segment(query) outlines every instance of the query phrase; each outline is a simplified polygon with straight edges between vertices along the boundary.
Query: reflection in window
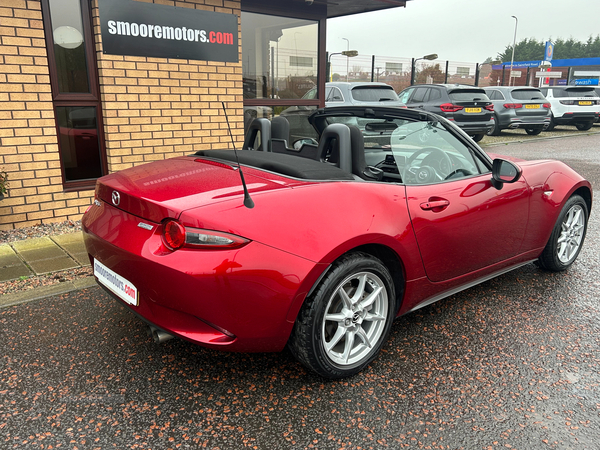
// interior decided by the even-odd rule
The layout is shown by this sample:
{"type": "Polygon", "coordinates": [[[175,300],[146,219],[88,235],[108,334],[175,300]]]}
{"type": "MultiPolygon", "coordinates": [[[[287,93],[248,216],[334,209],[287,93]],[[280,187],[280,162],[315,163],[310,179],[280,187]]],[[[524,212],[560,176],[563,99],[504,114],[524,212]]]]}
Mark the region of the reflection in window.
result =
{"type": "Polygon", "coordinates": [[[244,98],[251,99],[259,98],[278,99],[289,99],[302,98],[307,91],[316,86],[317,82],[318,42],[318,23],[314,21],[245,12],[242,12],[242,23],[244,98]]]}
{"type": "Polygon", "coordinates": [[[90,92],[88,73],[86,59],[81,9],[79,0],[49,0],[54,48],[54,53],[59,91],[61,93],[86,93],[90,92]]]}
{"type": "Polygon", "coordinates": [[[56,111],[59,128],[59,135],[61,154],[66,182],[97,178],[103,175],[102,169],[96,107],[57,106],[56,111]]]}

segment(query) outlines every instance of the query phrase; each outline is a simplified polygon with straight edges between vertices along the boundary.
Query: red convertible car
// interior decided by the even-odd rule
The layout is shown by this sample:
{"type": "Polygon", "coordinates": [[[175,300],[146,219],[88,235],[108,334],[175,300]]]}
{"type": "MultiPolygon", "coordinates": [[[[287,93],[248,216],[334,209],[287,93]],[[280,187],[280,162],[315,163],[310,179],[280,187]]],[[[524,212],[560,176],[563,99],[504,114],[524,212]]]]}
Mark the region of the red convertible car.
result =
{"type": "Polygon", "coordinates": [[[317,110],[307,118],[319,137],[288,142],[290,131],[285,117],[255,120],[251,125],[242,150],[211,150],[139,166],[99,178],[94,202],[83,218],[84,239],[98,282],[120,302],[149,324],[157,342],[175,336],[212,349],[247,352],[280,351],[287,345],[303,365],[327,378],[340,378],[356,374],[376,357],[391,330],[393,319],[533,261],[549,272],[565,270],[575,261],[583,245],[592,199],[591,184],[566,165],[556,161],[526,161],[491,158],[457,127],[435,114],[406,109],[378,107],[342,107],[317,110]]]}

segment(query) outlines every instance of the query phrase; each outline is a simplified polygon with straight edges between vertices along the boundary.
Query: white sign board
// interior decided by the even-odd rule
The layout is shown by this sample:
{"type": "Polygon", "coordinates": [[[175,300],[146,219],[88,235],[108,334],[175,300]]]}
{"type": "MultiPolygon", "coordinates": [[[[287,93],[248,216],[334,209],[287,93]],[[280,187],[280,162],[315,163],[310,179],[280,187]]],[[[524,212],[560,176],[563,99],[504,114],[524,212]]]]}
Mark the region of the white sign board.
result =
{"type": "Polygon", "coordinates": [[[521,71],[512,71],[510,75],[512,77],[521,77],[522,73],[521,71]]]}
{"type": "Polygon", "coordinates": [[[574,76],[589,76],[600,77],[600,71],[574,71],[574,76]]]}
{"type": "Polygon", "coordinates": [[[536,72],[535,76],[537,77],[535,78],[561,78],[563,77],[562,72],[555,72],[551,71],[549,72],[536,72]]]}

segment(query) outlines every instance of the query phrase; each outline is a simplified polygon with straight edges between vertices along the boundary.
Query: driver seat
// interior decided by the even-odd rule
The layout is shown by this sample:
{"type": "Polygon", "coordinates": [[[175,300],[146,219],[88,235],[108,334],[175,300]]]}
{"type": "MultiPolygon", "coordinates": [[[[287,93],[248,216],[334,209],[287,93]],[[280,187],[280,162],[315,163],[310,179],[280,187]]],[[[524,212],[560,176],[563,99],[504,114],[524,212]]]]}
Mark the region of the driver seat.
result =
{"type": "Polygon", "coordinates": [[[364,180],[371,181],[380,181],[383,176],[383,172],[376,168],[368,166],[367,167],[364,150],[364,136],[358,127],[354,125],[348,125],[350,132],[350,141],[352,170],[352,174],[364,180]]]}

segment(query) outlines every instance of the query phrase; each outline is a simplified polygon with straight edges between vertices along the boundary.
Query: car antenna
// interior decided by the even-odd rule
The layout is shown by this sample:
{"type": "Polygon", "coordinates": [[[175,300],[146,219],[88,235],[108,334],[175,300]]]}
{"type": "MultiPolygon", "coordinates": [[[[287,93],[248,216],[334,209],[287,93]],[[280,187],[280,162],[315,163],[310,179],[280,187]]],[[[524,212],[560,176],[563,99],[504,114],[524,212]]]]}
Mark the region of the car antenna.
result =
{"type": "Polygon", "coordinates": [[[238,168],[244,192],[244,204],[248,209],[252,209],[254,207],[254,203],[249,194],[247,187],[239,160],[237,153],[236,146],[231,130],[224,102],[222,100],[222,106],[226,120],[230,137],[232,142],[238,168]]]}

